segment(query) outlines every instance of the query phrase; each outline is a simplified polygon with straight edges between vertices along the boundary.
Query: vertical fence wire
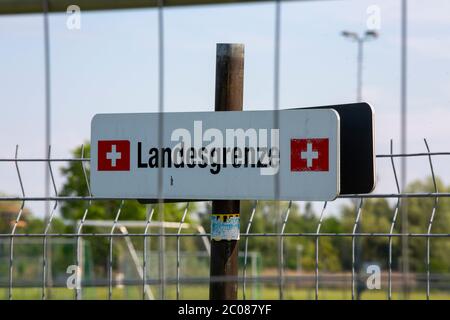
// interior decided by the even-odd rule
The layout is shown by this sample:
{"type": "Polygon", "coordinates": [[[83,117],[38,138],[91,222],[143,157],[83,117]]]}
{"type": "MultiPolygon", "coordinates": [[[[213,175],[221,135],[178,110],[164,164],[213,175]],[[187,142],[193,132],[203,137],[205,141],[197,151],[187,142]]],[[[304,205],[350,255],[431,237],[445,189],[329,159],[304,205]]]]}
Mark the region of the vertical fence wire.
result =
{"type": "MultiPolygon", "coordinates": [[[[391,222],[390,231],[389,230],[390,235],[388,238],[389,243],[388,244],[388,299],[391,300],[392,298],[392,249],[393,241],[392,237],[397,219],[398,214],[400,205],[400,198],[398,198],[395,207],[393,217],[391,222]]],[[[393,156],[393,141],[391,138],[390,143],[390,160],[395,180],[396,187],[397,193],[400,193],[400,187],[399,183],[395,164],[393,156]]]]}
{"type": "Polygon", "coordinates": [[[112,226],[110,233],[109,249],[108,270],[108,299],[111,300],[112,298],[113,275],[113,235],[115,231],[124,203],[124,200],[122,200],[119,207],[112,226]]]}
{"type": "MultiPolygon", "coordinates": [[[[158,147],[162,148],[163,143],[164,121],[164,57],[165,53],[164,42],[164,0],[157,0],[158,11],[158,109],[159,113],[158,130],[158,147]]],[[[165,239],[164,235],[165,231],[163,224],[165,219],[164,212],[163,197],[162,193],[163,189],[163,167],[162,163],[163,159],[161,157],[158,169],[158,217],[161,222],[159,244],[160,248],[159,257],[160,298],[165,299],[166,274],[165,273],[165,239]]]]}
{"type": "MultiPolygon", "coordinates": [[[[254,203],[246,230],[245,244],[244,251],[244,255],[243,276],[243,300],[246,300],[246,279],[247,273],[248,253],[248,243],[249,239],[248,235],[250,231],[254,216],[257,209],[258,202],[257,199],[254,203]]],[[[251,275],[254,276],[256,275],[251,275]]]]}
{"type": "MultiPolygon", "coordinates": [[[[44,58],[45,102],[45,152],[47,152],[50,146],[51,142],[51,72],[50,49],[50,36],[49,13],[49,5],[48,0],[42,0],[43,16],[43,33],[44,37],[43,41],[44,47],[44,58]]],[[[50,196],[50,177],[47,168],[44,173],[45,175],[45,184],[44,189],[46,198],[50,196]]],[[[50,206],[48,200],[45,203],[45,214],[48,215],[50,211],[50,206]]],[[[46,216],[47,221],[49,216],[46,216]]]]}
{"type": "MultiPolygon", "coordinates": [[[[280,99],[279,100],[280,84],[280,56],[281,34],[281,0],[275,0],[275,15],[274,20],[275,18],[274,31],[274,77],[273,81],[274,89],[274,108],[276,111],[279,109],[279,105],[280,99]]],[[[277,128],[279,123],[278,124],[279,119],[277,113],[275,113],[275,128],[277,128]]]]}
{"type": "MultiPolygon", "coordinates": [[[[44,51],[45,89],[45,151],[50,152],[51,136],[51,72],[50,49],[50,37],[49,14],[49,5],[48,0],[42,0],[43,18],[44,51]]],[[[46,271],[47,267],[46,263],[47,255],[47,239],[45,236],[43,242],[45,243],[43,250],[44,257],[43,266],[43,276],[42,299],[46,298],[45,288],[47,279],[46,278],[46,271]]],[[[57,201],[50,215],[50,208],[49,201],[45,201],[45,210],[46,220],[45,222],[49,227],[51,222],[53,213],[57,205],[57,201]]],[[[50,196],[50,181],[49,171],[45,168],[45,184],[44,189],[46,198],[50,196]]]]}
{"type": "MultiPolygon", "coordinates": [[[[13,297],[12,293],[14,285],[14,268],[10,265],[16,265],[14,243],[19,237],[30,238],[37,237],[44,240],[42,258],[42,299],[50,299],[50,288],[49,275],[52,264],[50,254],[50,241],[54,238],[67,237],[77,239],[76,251],[77,265],[81,267],[81,248],[80,241],[87,236],[96,238],[103,236],[110,239],[109,264],[109,297],[112,298],[113,272],[113,261],[114,247],[113,240],[117,235],[113,230],[120,225],[120,212],[126,199],[122,199],[121,205],[116,214],[111,232],[103,234],[96,233],[82,233],[90,210],[89,206],[91,201],[104,199],[92,197],[89,182],[87,165],[86,150],[84,146],[81,147],[81,157],[74,159],[64,159],[52,158],[50,147],[47,158],[41,159],[19,158],[19,149],[17,145],[14,157],[0,160],[13,162],[19,182],[21,196],[13,197],[0,196],[0,201],[20,201],[20,208],[16,210],[15,219],[11,223],[11,230],[1,236],[6,239],[11,240],[9,255],[9,299],[13,297]],[[74,197],[60,196],[56,187],[53,163],[59,161],[79,161],[83,170],[83,174],[87,189],[87,195],[74,197]],[[23,180],[23,170],[20,161],[44,162],[47,166],[53,187],[55,196],[47,198],[43,197],[26,197],[26,192],[23,180]],[[54,205],[49,215],[50,219],[44,226],[44,232],[33,234],[18,234],[17,231],[23,218],[25,205],[28,201],[54,201],[54,205]],[[86,201],[84,212],[75,233],[51,233],[54,218],[61,201],[86,201]]],[[[251,211],[249,220],[244,235],[247,243],[244,247],[244,270],[243,283],[245,287],[249,280],[246,271],[249,259],[248,242],[251,237],[279,237],[283,242],[288,237],[308,238],[315,240],[315,281],[316,299],[319,298],[319,284],[321,283],[319,275],[319,246],[321,237],[347,237],[352,239],[352,298],[355,299],[355,286],[357,270],[355,242],[360,238],[379,237],[387,237],[389,241],[389,280],[388,299],[392,299],[393,285],[392,275],[393,261],[393,239],[400,238],[405,235],[395,233],[395,229],[398,223],[400,200],[406,197],[413,198],[434,199],[431,215],[427,219],[427,231],[422,233],[409,233],[405,236],[413,239],[425,238],[426,242],[426,250],[424,259],[426,275],[426,297],[430,300],[433,278],[431,272],[431,243],[435,237],[448,238],[450,235],[445,233],[431,233],[435,226],[440,197],[450,197],[450,193],[440,192],[435,169],[434,156],[450,155],[450,152],[431,152],[428,141],[424,139],[426,152],[407,155],[395,154],[392,139],[389,154],[376,156],[389,159],[394,175],[397,193],[389,194],[355,195],[350,196],[360,200],[357,210],[352,233],[322,233],[323,225],[327,208],[327,203],[323,203],[323,207],[318,219],[317,228],[314,233],[306,233],[286,232],[291,202],[288,207],[284,207],[281,217],[281,225],[276,233],[251,233],[257,209],[260,202],[255,201],[251,211]],[[395,158],[404,156],[424,156],[428,158],[433,190],[426,192],[402,193],[399,183],[395,158]],[[358,228],[361,224],[362,219],[364,198],[394,198],[398,202],[393,205],[394,212],[390,225],[389,233],[384,234],[359,232],[358,228]]],[[[181,298],[180,289],[185,280],[181,275],[181,238],[187,235],[180,231],[184,228],[188,212],[185,207],[177,232],[164,235],[165,238],[172,237],[177,238],[177,275],[173,282],[177,287],[177,298],[181,298]]],[[[281,252],[280,269],[280,275],[277,279],[280,285],[280,299],[285,298],[285,287],[287,283],[296,279],[284,275],[285,254],[284,243],[280,243],[281,252]]],[[[155,211],[153,207],[148,213],[146,227],[143,234],[127,234],[129,236],[147,237],[155,211]]],[[[144,263],[141,269],[145,270],[144,274],[148,274],[148,264],[147,260],[148,246],[144,241],[144,263]]],[[[145,299],[147,278],[143,276],[143,282],[142,294],[145,299]]],[[[76,300],[81,298],[81,285],[76,293],[76,300]]],[[[244,298],[248,299],[248,293],[244,287],[244,298]]],[[[191,235],[203,238],[203,233],[191,235]]],[[[59,279],[54,285],[60,286],[59,279]]],[[[274,281],[269,278],[262,281],[274,281]]],[[[158,238],[162,235],[154,235],[158,238]]]]}
{"type": "MultiPolygon", "coordinates": [[[[426,282],[427,280],[426,287],[426,297],[428,301],[430,298],[430,236],[434,219],[438,204],[438,197],[434,197],[434,203],[428,226],[427,232],[426,245],[426,282]]],[[[438,193],[438,189],[436,181],[434,169],[432,159],[430,155],[428,155],[429,164],[435,193],[438,193]]],[[[430,149],[428,143],[425,138],[424,141],[428,154],[430,153],[430,149]]]]}
{"type": "Polygon", "coordinates": [[[180,236],[179,236],[181,232],[187,214],[189,209],[189,206],[190,202],[187,202],[177,231],[176,244],[176,280],[177,278],[176,287],[176,300],[180,300],[180,236]]]}
{"type": "Polygon", "coordinates": [[[328,201],[325,201],[319,219],[318,225],[316,231],[317,236],[315,238],[315,300],[318,300],[319,296],[319,237],[318,235],[320,232],[324,216],[328,201]]]}
{"type": "MultiPolygon", "coordinates": [[[[56,200],[47,221],[44,232],[43,243],[43,261],[42,284],[42,300],[44,300],[48,297],[46,295],[47,277],[48,269],[50,269],[49,273],[51,278],[51,265],[49,265],[47,260],[48,258],[48,239],[47,235],[50,229],[52,221],[56,212],[56,209],[58,204],[58,200],[56,200]]],[[[47,160],[48,168],[52,184],[54,192],[55,198],[57,198],[58,194],[52,168],[50,158],[51,160],[51,146],[49,146],[47,160]]]]}
{"type": "MultiPolygon", "coordinates": [[[[83,251],[81,246],[82,244],[82,240],[80,236],[82,229],[87,217],[89,209],[92,203],[90,199],[87,203],[85,210],[77,228],[76,249],[76,278],[75,299],[80,300],[82,296],[82,278],[84,270],[83,266],[81,262],[83,257],[81,256],[83,251]]],[[[89,181],[84,163],[85,153],[85,149],[83,144],[81,147],[81,159],[80,163],[82,168],[83,175],[88,193],[88,197],[92,197],[92,195],[89,181]]]]}
{"type": "MultiPolygon", "coordinates": [[[[24,208],[25,204],[25,200],[22,200],[20,208],[11,231],[10,245],[9,268],[9,285],[8,296],[9,300],[12,300],[13,288],[13,272],[14,250],[14,235],[17,227],[20,221],[24,208]]],[[[25,192],[17,160],[19,147],[20,146],[16,145],[15,154],[15,165],[16,171],[20,186],[22,197],[26,198],[25,197],[25,192]]]]}
{"type": "Polygon", "coordinates": [[[357,208],[357,212],[353,228],[352,235],[352,263],[351,284],[351,288],[352,300],[355,300],[355,242],[356,238],[355,235],[359,225],[362,209],[363,202],[363,198],[360,198],[359,206],[357,208]]]}

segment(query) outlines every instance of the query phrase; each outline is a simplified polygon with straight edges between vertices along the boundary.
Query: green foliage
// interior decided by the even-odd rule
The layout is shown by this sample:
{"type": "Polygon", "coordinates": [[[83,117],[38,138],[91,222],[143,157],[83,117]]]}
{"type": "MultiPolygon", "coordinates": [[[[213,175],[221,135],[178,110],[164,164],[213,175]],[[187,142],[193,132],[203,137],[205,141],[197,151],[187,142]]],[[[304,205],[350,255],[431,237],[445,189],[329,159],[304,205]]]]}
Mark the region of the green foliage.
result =
{"type": "MultiPolygon", "coordinates": [[[[76,221],[81,220],[87,208],[88,210],[86,218],[90,220],[106,220],[113,221],[116,217],[121,204],[121,200],[107,200],[103,201],[93,201],[90,205],[85,201],[68,201],[61,203],[60,211],[64,219],[73,223],[72,230],[74,230],[76,221]]],[[[88,182],[86,177],[89,177],[90,172],[88,164],[85,163],[86,176],[80,161],[68,162],[68,166],[62,168],[61,173],[65,181],[60,195],[71,196],[89,195],[88,182]]],[[[120,213],[119,220],[129,220],[146,221],[150,208],[149,208],[135,200],[126,200],[123,205],[120,213]]],[[[109,254],[109,237],[101,237],[92,242],[92,246],[94,265],[98,266],[102,266],[101,271],[106,273],[106,258],[109,254]]],[[[170,203],[172,204],[164,204],[164,221],[180,221],[183,213],[184,204],[170,203]]],[[[103,228],[84,227],[83,232],[109,232],[110,228],[107,229],[103,228]]],[[[154,205],[155,211],[153,217],[153,222],[160,219],[159,205],[154,205]]],[[[73,157],[78,158],[82,158],[82,148],[78,147],[73,152],[73,157]]],[[[84,158],[90,157],[90,146],[87,142],[84,147],[84,158]]],[[[133,238],[133,243],[137,249],[142,249],[144,243],[133,238]]],[[[116,264],[117,251],[121,249],[116,245],[114,255],[114,264],[116,264]]],[[[190,211],[195,210],[195,203],[190,204],[190,211]]],[[[187,216],[185,221],[189,222],[191,217],[187,216]]],[[[156,247],[156,242],[153,242],[153,247],[156,247]]],[[[193,240],[183,241],[189,243],[193,240]]],[[[169,245],[169,248],[174,247],[169,245]]]]}
{"type": "MultiPolygon", "coordinates": [[[[69,162],[68,166],[61,169],[61,174],[66,179],[60,195],[71,196],[78,196],[82,195],[89,196],[88,183],[83,172],[83,168],[80,162],[69,162]]],[[[106,201],[95,201],[89,206],[88,219],[93,220],[114,220],[121,203],[121,200],[110,200],[106,201]]],[[[120,215],[120,220],[134,220],[145,221],[147,216],[148,209],[137,201],[130,200],[124,202],[120,215]]],[[[82,218],[87,205],[86,201],[67,201],[61,204],[61,213],[64,218],[71,221],[75,221],[82,218]]],[[[183,205],[175,204],[164,204],[164,217],[165,221],[180,221],[182,213],[180,209],[183,205]]],[[[84,157],[87,158],[90,156],[90,146],[87,142],[84,147],[84,157]]],[[[82,148],[78,147],[73,152],[74,158],[81,158],[82,148]]],[[[154,220],[159,220],[159,211],[156,205],[154,220]]],[[[89,177],[90,171],[88,165],[85,163],[86,176],[89,177]]],[[[191,210],[195,209],[194,204],[191,204],[191,210]]],[[[186,220],[189,221],[189,216],[186,220]]]]}
{"type": "MultiPolygon", "coordinates": [[[[409,233],[425,233],[427,232],[435,201],[433,198],[409,198],[405,203],[408,219],[408,224],[407,229],[409,233]]],[[[450,268],[450,240],[443,238],[430,238],[430,265],[432,272],[447,272],[450,268]]],[[[427,238],[415,238],[408,241],[410,265],[411,270],[421,272],[426,271],[425,266],[427,238]]],[[[450,198],[439,198],[431,230],[431,233],[449,233],[450,225],[450,198]]],[[[433,181],[430,177],[424,181],[415,181],[408,186],[407,191],[412,193],[421,192],[435,192],[433,181]]],[[[436,185],[439,192],[450,192],[450,187],[445,187],[441,181],[437,178],[436,185]]],[[[400,221],[398,230],[401,230],[401,221],[400,221]]]]}
{"type": "MultiPolygon", "coordinates": [[[[363,205],[360,218],[360,226],[357,232],[370,233],[389,233],[394,210],[389,204],[386,199],[365,199],[363,205]]],[[[387,266],[389,237],[368,237],[356,238],[355,243],[355,250],[361,253],[361,261],[368,263],[376,263],[382,268],[387,266]]],[[[352,233],[354,226],[357,210],[356,205],[346,205],[341,208],[341,232],[352,233]]],[[[349,270],[351,267],[352,241],[351,237],[340,238],[338,245],[341,249],[342,254],[341,259],[345,270],[349,270]]],[[[393,238],[393,246],[394,250],[393,257],[398,257],[398,252],[397,248],[398,238],[393,238]]],[[[393,267],[396,267],[396,260],[393,267]]]]}
{"type": "MultiPolygon", "coordinates": [[[[302,237],[287,237],[283,239],[284,248],[285,268],[296,269],[300,257],[302,269],[311,270],[315,269],[315,237],[304,236],[302,237]]],[[[250,232],[253,233],[259,233],[278,232],[282,224],[282,217],[286,212],[288,203],[284,202],[278,203],[278,209],[276,202],[270,201],[259,201],[250,232]],[[275,212],[279,213],[278,217],[275,212]]],[[[301,214],[298,205],[294,202],[292,205],[285,231],[287,233],[312,233],[316,232],[318,221],[318,217],[312,209],[311,204],[306,204],[305,209],[305,213],[301,214]]],[[[249,239],[248,250],[262,252],[264,259],[264,267],[276,267],[278,264],[278,251],[279,245],[277,237],[253,237],[249,239]]],[[[323,270],[336,271],[341,270],[341,265],[338,254],[339,250],[336,251],[331,237],[322,237],[319,242],[319,249],[321,257],[321,263],[318,267],[323,270]]],[[[246,227],[248,222],[252,207],[254,203],[247,201],[241,201],[241,225],[246,227]]],[[[324,224],[330,232],[336,232],[336,221],[333,217],[324,219],[324,224]]],[[[244,250],[245,241],[241,241],[241,250],[244,250]]]]}

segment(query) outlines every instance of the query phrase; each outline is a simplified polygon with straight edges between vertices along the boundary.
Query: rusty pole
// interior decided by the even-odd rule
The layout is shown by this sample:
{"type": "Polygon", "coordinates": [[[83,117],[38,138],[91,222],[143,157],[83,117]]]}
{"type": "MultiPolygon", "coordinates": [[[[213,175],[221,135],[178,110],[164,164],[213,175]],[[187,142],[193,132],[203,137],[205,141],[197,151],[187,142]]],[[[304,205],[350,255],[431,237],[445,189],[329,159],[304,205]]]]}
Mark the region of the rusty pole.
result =
{"type": "MultiPolygon", "coordinates": [[[[211,241],[210,284],[210,300],[237,300],[238,277],[238,252],[239,251],[238,240],[239,236],[227,240],[223,239],[214,239],[214,235],[219,231],[221,223],[226,223],[228,217],[233,215],[234,219],[239,219],[240,207],[240,200],[214,200],[212,203],[212,219],[219,217],[224,220],[217,220],[219,225],[212,223],[211,230],[212,237],[211,241]]],[[[243,86],[244,64],[244,44],[217,44],[216,53],[216,73],[215,96],[215,111],[242,111],[243,107],[243,86]]],[[[237,229],[237,235],[239,235],[239,229],[237,229]]]]}

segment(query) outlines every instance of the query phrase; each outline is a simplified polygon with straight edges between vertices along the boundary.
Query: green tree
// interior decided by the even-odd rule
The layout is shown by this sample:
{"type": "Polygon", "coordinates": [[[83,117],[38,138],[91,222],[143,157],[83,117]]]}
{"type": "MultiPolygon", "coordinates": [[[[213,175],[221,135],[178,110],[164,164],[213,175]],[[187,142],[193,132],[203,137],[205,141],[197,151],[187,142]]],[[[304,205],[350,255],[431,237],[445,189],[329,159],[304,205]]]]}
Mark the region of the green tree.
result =
{"type": "MultiPolygon", "coordinates": [[[[435,202],[435,198],[409,198],[405,203],[408,220],[408,233],[427,233],[430,220],[435,202]]],[[[445,238],[430,238],[430,267],[432,272],[447,272],[450,268],[450,241],[445,238]]],[[[426,238],[423,237],[419,238],[415,237],[408,240],[408,249],[410,267],[411,271],[422,272],[426,271],[426,238]]],[[[436,209],[433,223],[432,224],[431,233],[449,233],[450,225],[450,199],[446,198],[439,198],[436,204],[436,209]]],[[[429,178],[423,181],[419,180],[415,181],[408,186],[407,192],[414,193],[430,193],[435,191],[433,180],[429,178]]],[[[436,185],[439,192],[450,192],[450,187],[445,187],[441,180],[437,178],[436,185]]],[[[399,230],[401,230],[401,218],[399,224],[399,230]]]]}
{"type": "MultiPolygon", "coordinates": [[[[314,270],[315,266],[315,237],[304,236],[302,237],[287,237],[283,238],[284,248],[285,267],[289,269],[297,269],[298,255],[301,254],[301,262],[303,270],[314,270]],[[297,251],[301,248],[301,252],[297,251]]],[[[281,225],[281,217],[277,216],[277,212],[282,215],[286,213],[288,202],[279,202],[277,211],[277,203],[273,201],[259,201],[250,232],[253,233],[262,233],[279,232],[281,225]]],[[[293,201],[288,221],[286,225],[285,233],[312,233],[316,232],[318,222],[318,216],[313,210],[311,204],[307,203],[305,206],[305,212],[302,214],[297,203],[293,201]]],[[[264,267],[273,268],[278,266],[278,241],[277,237],[252,237],[249,241],[249,251],[256,251],[262,253],[263,259],[264,267]]],[[[335,249],[331,237],[322,237],[319,242],[319,249],[321,257],[319,267],[321,270],[337,271],[341,269],[341,265],[338,253],[340,251],[335,249]]],[[[254,202],[246,201],[241,201],[241,232],[245,232],[254,202]]],[[[333,218],[328,218],[324,220],[324,228],[327,228],[329,232],[334,232],[338,222],[333,218]]],[[[241,241],[241,250],[244,250],[244,241],[241,241]]]]}
{"type": "MultiPolygon", "coordinates": [[[[373,199],[364,201],[361,218],[361,232],[374,233],[389,233],[395,209],[396,202],[389,203],[386,199],[373,199]]],[[[401,208],[407,212],[408,228],[406,233],[427,233],[428,227],[435,203],[435,198],[409,198],[401,200],[401,208]]],[[[382,268],[387,268],[388,254],[388,237],[369,237],[361,237],[361,259],[363,263],[377,262],[382,268]]],[[[450,267],[450,242],[444,238],[431,238],[430,245],[430,265],[432,272],[441,272],[448,271],[450,267]]],[[[408,243],[408,253],[410,269],[413,272],[424,272],[426,268],[426,237],[410,237],[408,243]]],[[[440,198],[436,206],[435,216],[432,226],[431,233],[449,233],[450,225],[450,201],[446,198],[440,198]]],[[[340,237],[335,240],[335,247],[340,249],[342,263],[345,269],[351,268],[351,237],[344,238],[340,237]]],[[[351,232],[353,228],[356,212],[355,206],[347,205],[341,209],[342,232],[351,232]]],[[[414,181],[407,186],[406,191],[410,193],[430,193],[435,191],[432,179],[414,181]]],[[[401,262],[401,238],[393,236],[392,241],[393,270],[398,269],[401,262]]],[[[393,233],[402,233],[402,220],[399,212],[393,233]]],[[[437,187],[440,192],[447,192],[450,188],[446,186],[437,178],[437,187]]]]}
{"type": "MultiPolygon", "coordinates": [[[[42,271],[42,264],[36,263],[28,263],[35,258],[38,262],[42,255],[42,238],[34,237],[15,237],[14,242],[14,278],[35,279],[42,271]]],[[[0,233],[7,234],[11,233],[14,226],[22,205],[20,201],[8,201],[4,202],[0,202],[0,233]]],[[[45,227],[44,220],[33,215],[31,211],[25,206],[16,227],[15,234],[43,234],[45,227]]],[[[71,255],[67,250],[68,246],[53,246],[52,255],[52,267],[63,272],[69,263],[71,255]]],[[[0,274],[8,275],[9,271],[10,238],[0,239],[0,258],[4,262],[0,264],[0,274]]],[[[52,220],[50,232],[62,233],[65,229],[64,222],[60,219],[56,217],[52,220]]],[[[52,242],[52,238],[48,238],[49,246],[52,242]]]]}
{"type": "MultiPolygon", "coordinates": [[[[386,199],[368,199],[364,200],[360,218],[360,228],[357,232],[368,233],[388,233],[390,229],[392,219],[394,212],[394,208],[390,206],[386,199]]],[[[361,254],[360,258],[362,263],[376,263],[383,267],[387,267],[388,253],[388,245],[389,241],[388,237],[369,237],[356,238],[355,250],[360,250],[361,254]]],[[[341,232],[352,233],[355,222],[357,211],[355,205],[346,205],[341,208],[341,221],[342,225],[341,232]]],[[[351,237],[341,237],[334,243],[341,250],[341,260],[345,269],[347,270],[351,269],[352,240],[351,237]]],[[[396,251],[393,253],[393,257],[398,257],[398,238],[393,238],[393,247],[396,251]]]]}

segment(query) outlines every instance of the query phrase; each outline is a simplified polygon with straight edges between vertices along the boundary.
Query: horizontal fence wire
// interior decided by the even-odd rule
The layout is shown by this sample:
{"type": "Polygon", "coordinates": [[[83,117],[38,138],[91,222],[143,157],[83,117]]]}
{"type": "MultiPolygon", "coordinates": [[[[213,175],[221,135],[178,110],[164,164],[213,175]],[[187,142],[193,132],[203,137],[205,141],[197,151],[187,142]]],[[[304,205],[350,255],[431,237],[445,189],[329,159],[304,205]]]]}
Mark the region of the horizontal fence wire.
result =
{"type": "Polygon", "coordinates": [[[96,197],[92,195],[89,183],[89,166],[90,158],[85,157],[85,148],[81,145],[81,156],[77,158],[52,158],[50,146],[46,158],[19,158],[19,145],[15,149],[14,156],[10,158],[0,158],[0,162],[13,163],[21,194],[16,196],[0,195],[0,202],[19,202],[19,208],[9,232],[0,234],[0,240],[9,240],[7,282],[0,281],[0,287],[8,287],[7,298],[13,299],[13,289],[27,286],[41,288],[41,299],[47,299],[49,288],[64,286],[65,282],[60,279],[50,280],[51,266],[49,251],[51,239],[74,239],[75,261],[77,268],[77,275],[80,279],[74,291],[74,299],[83,299],[83,289],[99,286],[108,288],[107,298],[112,300],[115,285],[140,285],[142,299],[153,299],[155,295],[151,288],[158,285],[175,285],[175,299],[181,299],[181,285],[208,283],[219,281],[238,281],[241,285],[243,299],[250,298],[248,284],[263,283],[271,283],[278,287],[280,300],[285,298],[286,286],[301,283],[310,285],[314,299],[320,299],[321,281],[326,279],[332,283],[342,283],[350,281],[351,299],[357,299],[358,283],[361,282],[357,262],[358,240],[366,238],[384,238],[388,239],[387,254],[387,275],[384,280],[387,287],[387,299],[392,299],[393,285],[399,283],[398,274],[393,272],[393,240],[400,238],[422,238],[426,240],[425,255],[425,274],[417,274],[417,279],[424,283],[425,298],[430,299],[432,287],[440,278],[432,272],[430,239],[450,238],[450,233],[438,232],[433,233],[433,224],[439,204],[439,199],[450,197],[450,192],[441,192],[438,188],[433,163],[435,157],[450,156],[450,152],[431,152],[428,142],[424,139],[426,152],[402,154],[393,154],[393,144],[391,140],[389,154],[377,154],[376,159],[389,159],[395,181],[396,193],[388,193],[340,195],[340,199],[358,199],[352,231],[333,233],[321,231],[329,202],[324,202],[318,218],[315,232],[287,232],[292,201],[283,211],[279,230],[268,232],[252,232],[254,218],[260,209],[258,200],[253,202],[248,221],[240,235],[244,243],[242,271],[235,277],[209,277],[207,273],[203,276],[187,277],[182,273],[184,253],[181,249],[182,239],[190,238],[201,239],[206,247],[211,234],[203,229],[201,232],[184,231],[189,214],[189,202],[181,211],[180,219],[173,227],[175,232],[150,230],[156,226],[160,226],[154,217],[159,204],[147,205],[145,221],[131,221],[130,225],[142,225],[140,232],[128,232],[127,221],[120,220],[122,210],[126,200],[137,200],[129,197],[120,198],[96,197]],[[394,159],[403,157],[426,157],[433,185],[433,192],[401,192],[394,159]],[[348,238],[351,242],[351,275],[335,276],[320,272],[321,256],[319,250],[320,239],[327,238],[348,238]],[[280,250],[278,275],[274,276],[249,274],[250,263],[249,238],[273,237],[278,239],[280,250]],[[41,282],[15,278],[15,239],[37,239],[41,241],[42,251],[41,264],[41,282]],[[314,261],[313,274],[290,275],[286,270],[284,239],[293,237],[313,239],[314,248],[314,261]],[[406,198],[431,199],[433,202],[431,211],[427,219],[426,232],[394,232],[398,222],[399,209],[406,198]],[[107,280],[83,280],[83,239],[95,239],[106,239],[109,243],[107,262],[107,280]],[[386,232],[362,232],[359,227],[363,218],[365,199],[395,199],[390,225],[386,232]],[[154,257],[149,255],[150,241],[156,238],[175,238],[175,276],[167,276],[163,280],[151,274],[151,261],[154,257]],[[68,163],[79,163],[82,172],[87,194],[66,196],[60,194],[57,189],[53,167],[55,162],[68,163]],[[31,196],[27,195],[20,164],[26,162],[37,162],[46,164],[49,174],[54,195],[49,197],[31,196]],[[18,233],[17,229],[23,218],[27,202],[53,201],[43,233],[18,233]],[[126,240],[141,280],[125,279],[119,281],[114,278],[114,240],[122,237],[126,240]],[[80,201],[85,202],[84,210],[74,232],[51,232],[52,223],[58,212],[58,206],[62,202],[80,201]],[[119,200],[121,204],[115,209],[114,220],[94,223],[88,219],[93,204],[106,200],[119,200]],[[141,239],[143,246],[142,258],[135,253],[131,239],[141,239]],[[110,232],[92,232],[88,227],[101,225],[108,228],[110,232]]]}

